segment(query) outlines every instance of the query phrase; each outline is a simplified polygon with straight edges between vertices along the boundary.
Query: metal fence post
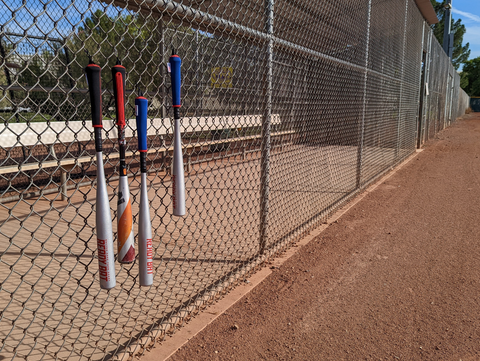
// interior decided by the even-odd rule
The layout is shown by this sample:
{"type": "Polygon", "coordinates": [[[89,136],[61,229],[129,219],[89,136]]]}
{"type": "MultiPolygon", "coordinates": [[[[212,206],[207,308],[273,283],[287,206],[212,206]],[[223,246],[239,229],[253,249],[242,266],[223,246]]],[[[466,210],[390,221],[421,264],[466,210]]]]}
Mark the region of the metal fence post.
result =
{"type": "Polygon", "coordinates": [[[161,114],[162,119],[167,118],[167,98],[165,80],[166,82],[166,77],[165,73],[166,63],[163,67],[163,63],[165,60],[165,32],[163,20],[162,18],[159,22],[160,40],[161,38],[160,47],[160,53],[162,65],[160,69],[162,81],[161,86],[161,95],[162,99],[161,114]]]}
{"type": "MultiPolygon", "coordinates": [[[[453,86],[453,75],[451,75],[449,70],[447,77],[446,95],[445,98],[446,100],[445,105],[444,128],[445,128],[451,124],[451,118],[450,120],[451,114],[452,100],[453,92],[452,94],[453,86]]],[[[449,64],[449,67],[454,67],[449,64]]]]}
{"type": "Polygon", "coordinates": [[[423,117],[424,119],[423,112],[423,100],[424,102],[423,96],[425,91],[424,86],[426,67],[427,58],[425,55],[425,62],[423,62],[424,58],[424,53],[425,27],[425,21],[422,28],[422,41],[420,51],[420,61],[424,64],[420,66],[420,70],[419,77],[421,83],[419,88],[418,97],[417,123],[417,127],[416,144],[417,148],[421,148],[421,140],[423,117]],[[422,72],[424,76],[422,77],[422,72]]]}
{"type": "Polygon", "coordinates": [[[405,12],[404,25],[403,31],[404,31],[401,63],[400,82],[400,88],[399,103],[398,112],[397,129],[396,146],[395,155],[395,159],[397,159],[400,151],[400,132],[402,112],[402,102],[403,90],[404,74],[405,58],[406,38],[407,30],[408,8],[408,0],[406,0],[405,12]]]}
{"type": "MultiPolygon", "coordinates": [[[[296,113],[296,95],[297,97],[296,91],[296,87],[297,67],[294,65],[293,67],[293,78],[292,95],[292,99],[290,111],[290,125],[294,124],[296,113]]],[[[294,63],[295,65],[295,57],[293,57],[293,65],[294,63]]]]}
{"type": "Polygon", "coordinates": [[[448,63],[447,65],[447,73],[445,81],[445,88],[444,86],[445,92],[445,100],[443,108],[443,121],[442,130],[446,128],[447,126],[447,110],[449,99],[448,100],[449,88],[449,84],[450,76],[448,67],[448,63]]]}
{"type": "Polygon", "coordinates": [[[420,135],[420,140],[422,145],[427,139],[429,135],[430,119],[429,120],[430,115],[428,110],[430,109],[430,102],[429,89],[427,93],[428,85],[430,81],[430,67],[432,60],[432,30],[428,29],[427,53],[424,68],[425,76],[424,74],[425,87],[424,91],[425,91],[424,97],[423,108],[422,115],[423,113],[422,125],[422,129],[420,135]]]}
{"type": "Polygon", "coordinates": [[[270,142],[272,103],[273,61],[273,40],[271,37],[273,33],[274,7],[274,0],[267,0],[266,7],[267,22],[266,23],[266,32],[270,37],[267,44],[267,56],[265,82],[264,88],[265,98],[265,105],[263,114],[262,125],[261,161],[261,175],[260,215],[260,254],[264,253],[266,246],[268,234],[267,232],[268,224],[269,198],[270,164],[270,150],[271,146],[270,142]]]}
{"type": "Polygon", "coordinates": [[[370,35],[370,31],[372,0],[369,0],[368,6],[367,29],[366,40],[365,63],[364,79],[363,100],[362,120],[361,121],[360,138],[357,153],[357,164],[356,187],[360,189],[361,183],[361,174],[363,158],[363,146],[365,134],[365,121],[366,117],[367,95],[368,67],[370,35]]]}

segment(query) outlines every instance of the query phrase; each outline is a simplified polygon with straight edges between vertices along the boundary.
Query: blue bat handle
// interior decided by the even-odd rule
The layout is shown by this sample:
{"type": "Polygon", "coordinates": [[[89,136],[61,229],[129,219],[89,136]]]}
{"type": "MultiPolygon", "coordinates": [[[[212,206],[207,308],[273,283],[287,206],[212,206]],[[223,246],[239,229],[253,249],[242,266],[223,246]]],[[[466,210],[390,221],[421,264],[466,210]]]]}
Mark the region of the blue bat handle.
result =
{"type": "Polygon", "coordinates": [[[181,104],[181,95],[180,97],[181,89],[181,58],[177,55],[172,55],[169,59],[171,70],[171,74],[172,96],[172,104],[174,108],[180,108],[181,104]]]}
{"type": "Polygon", "coordinates": [[[141,152],[147,152],[147,120],[148,100],[141,96],[140,96],[135,99],[136,123],[137,127],[138,149],[141,152]]]}

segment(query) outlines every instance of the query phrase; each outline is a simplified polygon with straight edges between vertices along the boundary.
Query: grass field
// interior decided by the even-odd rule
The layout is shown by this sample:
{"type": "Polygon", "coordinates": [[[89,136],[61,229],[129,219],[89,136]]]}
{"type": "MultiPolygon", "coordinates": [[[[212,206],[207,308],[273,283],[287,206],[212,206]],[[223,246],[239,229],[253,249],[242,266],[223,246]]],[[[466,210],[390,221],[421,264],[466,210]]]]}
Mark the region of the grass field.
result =
{"type": "Polygon", "coordinates": [[[49,120],[53,120],[51,115],[38,113],[28,112],[21,112],[17,113],[9,112],[0,112],[0,118],[3,123],[7,122],[11,123],[18,122],[23,123],[28,121],[33,122],[44,122],[49,120]]]}

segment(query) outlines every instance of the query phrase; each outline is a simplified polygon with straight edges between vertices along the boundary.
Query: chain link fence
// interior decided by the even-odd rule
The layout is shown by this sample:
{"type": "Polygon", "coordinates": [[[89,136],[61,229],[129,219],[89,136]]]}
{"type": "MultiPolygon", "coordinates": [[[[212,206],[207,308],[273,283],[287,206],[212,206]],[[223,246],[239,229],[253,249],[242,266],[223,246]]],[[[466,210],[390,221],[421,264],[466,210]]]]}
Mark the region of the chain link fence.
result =
{"type": "Polygon", "coordinates": [[[95,360],[131,357],[142,352],[278,251],[292,243],[352,197],[464,113],[470,99],[459,87],[459,78],[413,0],[222,1],[85,0],[0,0],[0,47],[2,68],[0,74],[0,273],[0,359],[95,360]],[[87,85],[83,72],[88,61],[87,50],[102,67],[105,171],[116,235],[116,195],[119,161],[111,69],[118,55],[126,69],[127,159],[134,219],[137,224],[140,178],[133,99],[141,90],[149,100],[148,155],[149,197],[154,237],[154,286],[139,288],[138,264],[116,265],[117,287],[109,291],[100,290],[96,255],[95,214],[96,162],[87,85]],[[188,214],[184,218],[173,217],[171,199],[172,121],[170,79],[166,65],[173,46],[182,58],[182,127],[188,214]]]}

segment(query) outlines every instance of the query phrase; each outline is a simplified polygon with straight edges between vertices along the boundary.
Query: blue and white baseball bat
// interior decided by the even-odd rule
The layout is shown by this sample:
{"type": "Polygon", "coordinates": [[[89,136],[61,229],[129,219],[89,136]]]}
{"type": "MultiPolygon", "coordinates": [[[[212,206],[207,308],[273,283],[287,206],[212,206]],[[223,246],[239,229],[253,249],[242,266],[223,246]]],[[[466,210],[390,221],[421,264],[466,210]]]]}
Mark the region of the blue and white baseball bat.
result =
{"type": "Polygon", "coordinates": [[[184,170],[182,144],[180,129],[180,119],[179,110],[181,106],[181,60],[179,56],[175,54],[175,51],[172,51],[172,55],[169,59],[171,76],[172,96],[172,104],[174,112],[174,144],[173,159],[172,182],[172,193],[173,215],[178,216],[185,216],[185,187],[184,170]]]}
{"type": "Polygon", "coordinates": [[[153,256],[152,233],[147,186],[147,170],[146,166],[147,144],[147,120],[148,100],[140,94],[135,100],[136,121],[137,127],[138,149],[140,154],[141,185],[139,215],[138,232],[139,271],[140,286],[149,286],[153,284],[153,256]]]}

